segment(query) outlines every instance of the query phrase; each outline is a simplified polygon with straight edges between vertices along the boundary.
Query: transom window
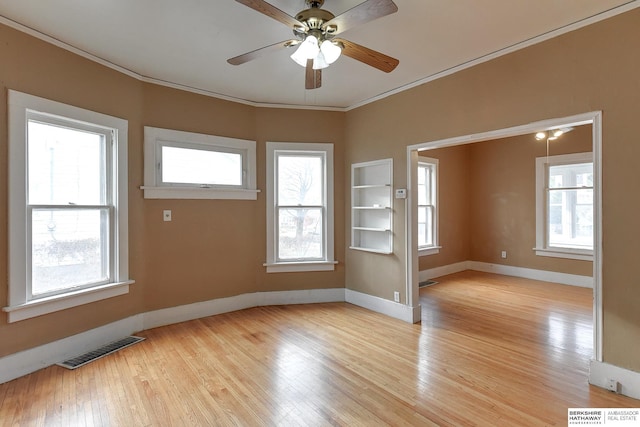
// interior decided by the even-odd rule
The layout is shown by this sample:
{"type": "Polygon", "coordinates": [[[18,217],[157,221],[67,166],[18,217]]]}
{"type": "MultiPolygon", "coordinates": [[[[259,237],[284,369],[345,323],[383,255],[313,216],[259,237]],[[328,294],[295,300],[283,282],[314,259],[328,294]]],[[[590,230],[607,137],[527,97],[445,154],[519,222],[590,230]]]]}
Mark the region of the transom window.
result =
{"type": "Polygon", "coordinates": [[[556,256],[581,259],[591,259],[593,252],[593,162],[591,153],[578,153],[575,154],[538,158],[536,163],[538,194],[537,243],[536,251],[537,255],[556,256]]]}
{"type": "Polygon", "coordinates": [[[438,253],[439,249],[437,237],[437,189],[438,159],[434,159],[425,157],[419,157],[418,169],[418,243],[419,255],[426,255],[434,253],[438,253]]]}
{"type": "Polygon", "coordinates": [[[203,187],[214,186],[226,186],[244,188],[246,184],[243,179],[245,168],[242,161],[246,159],[242,151],[215,149],[208,147],[199,147],[195,148],[175,146],[165,143],[160,145],[161,151],[160,155],[161,159],[161,185],[194,185],[203,187]]]}
{"type": "Polygon", "coordinates": [[[12,322],[126,293],[131,282],[128,277],[127,178],[127,121],[14,91],[9,91],[9,98],[9,268],[9,306],[4,308],[12,322]]]}
{"type": "Polygon", "coordinates": [[[268,210],[267,214],[268,226],[267,271],[308,271],[333,269],[333,213],[332,144],[323,144],[267,143],[268,167],[268,210]]]}
{"type": "Polygon", "coordinates": [[[199,199],[257,199],[255,171],[255,141],[246,140],[149,127],[145,127],[145,184],[143,188],[146,198],[199,199]]]}

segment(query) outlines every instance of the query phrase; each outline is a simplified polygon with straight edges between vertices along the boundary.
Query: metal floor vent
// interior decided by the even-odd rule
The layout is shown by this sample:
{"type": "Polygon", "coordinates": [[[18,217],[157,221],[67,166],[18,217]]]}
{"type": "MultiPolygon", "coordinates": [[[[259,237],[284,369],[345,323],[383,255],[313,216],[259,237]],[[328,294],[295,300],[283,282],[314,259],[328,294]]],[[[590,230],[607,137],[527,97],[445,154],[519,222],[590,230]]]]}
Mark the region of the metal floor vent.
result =
{"type": "Polygon", "coordinates": [[[432,280],[426,280],[428,281],[419,282],[419,288],[421,288],[431,286],[436,284],[439,282],[432,280]]]}
{"type": "Polygon", "coordinates": [[[133,336],[129,336],[119,340],[105,345],[97,349],[67,360],[57,364],[62,367],[69,369],[75,369],[100,358],[137,343],[145,339],[145,338],[133,336]]]}

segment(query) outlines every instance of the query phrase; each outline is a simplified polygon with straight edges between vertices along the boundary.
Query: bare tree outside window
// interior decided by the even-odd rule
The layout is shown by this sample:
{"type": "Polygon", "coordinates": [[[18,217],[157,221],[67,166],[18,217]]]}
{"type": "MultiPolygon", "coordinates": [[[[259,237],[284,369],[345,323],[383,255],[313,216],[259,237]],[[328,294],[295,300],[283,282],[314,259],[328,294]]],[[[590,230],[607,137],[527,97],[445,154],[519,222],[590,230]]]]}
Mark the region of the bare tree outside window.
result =
{"type": "Polygon", "coordinates": [[[323,156],[314,154],[304,155],[279,154],[278,159],[277,193],[278,233],[278,259],[289,260],[312,259],[322,259],[324,251],[323,233],[324,221],[323,204],[324,200],[323,175],[323,156]]]}

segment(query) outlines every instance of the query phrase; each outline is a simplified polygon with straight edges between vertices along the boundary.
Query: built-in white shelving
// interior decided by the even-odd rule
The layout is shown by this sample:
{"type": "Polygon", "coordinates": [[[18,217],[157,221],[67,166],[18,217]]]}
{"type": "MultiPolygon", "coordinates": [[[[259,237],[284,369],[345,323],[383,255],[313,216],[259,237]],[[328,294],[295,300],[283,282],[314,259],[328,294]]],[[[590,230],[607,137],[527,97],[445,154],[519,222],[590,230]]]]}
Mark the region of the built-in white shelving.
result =
{"type": "Polygon", "coordinates": [[[366,251],[390,255],[393,251],[393,235],[392,226],[393,222],[392,185],[393,167],[392,158],[368,162],[353,164],[351,170],[351,200],[352,204],[351,213],[351,249],[366,251]]]}

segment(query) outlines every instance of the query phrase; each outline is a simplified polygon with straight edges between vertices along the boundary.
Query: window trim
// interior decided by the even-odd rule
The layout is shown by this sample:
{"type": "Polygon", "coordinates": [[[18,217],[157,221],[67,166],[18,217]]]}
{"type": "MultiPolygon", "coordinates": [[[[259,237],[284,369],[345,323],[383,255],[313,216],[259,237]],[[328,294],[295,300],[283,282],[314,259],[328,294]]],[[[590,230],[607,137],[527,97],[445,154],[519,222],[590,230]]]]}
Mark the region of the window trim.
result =
{"type": "Polygon", "coordinates": [[[128,172],[127,160],[128,152],[128,124],[126,120],[12,90],[8,90],[9,156],[9,199],[9,285],[8,306],[2,309],[8,313],[8,323],[26,319],[128,293],[130,284],[135,282],[128,277],[128,172]],[[27,245],[27,202],[26,198],[27,172],[27,150],[26,137],[28,116],[30,111],[54,118],[58,117],[66,122],[73,121],[113,130],[114,135],[112,184],[115,190],[113,203],[117,213],[113,216],[115,256],[113,258],[114,266],[112,282],[87,288],[73,290],[69,292],[29,300],[27,293],[27,259],[29,252],[27,245]]]}
{"type": "Polygon", "coordinates": [[[140,187],[144,192],[144,198],[149,199],[212,199],[257,200],[256,173],[256,142],[247,140],[204,134],[144,126],[144,185],[140,187]],[[224,152],[232,152],[242,155],[243,171],[243,186],[220,185],[216,186],[202,186],[198,184],[170,184],[161,182],[161,151],[163,146],[224,152]]]}
{"type": "Polygon", "coordinates": [[[593,261],[593,250],[573,248],[549,247],[547,243],[546,231],[548,226],[547,223],[547,207],[545,191],[549,166],[576,163],[594,163],[593,152],[576,153],[536,158],[536,245],[533,249],[536,255],[550,257],[571,259],[589,261],[593,261]]]}
{"type": "Polygon", "coordinates": [[[267,236],[267,259],[264,265],[268,273],[287,272],[333,271],[337,263],[334,259],[334,195],[333,164],[333,143],[298,143],[266,142],[267,158],[267,236]],[[276,223],[277,218],[276,209],[276,191],[275,186],[277,169],[275,164],[278,152],[285,152],[293,154],[320,153],[324,154],[324,166],[325,180],[324,184],[325,198],[325,217],[324,221],[325,231],[324,241],[325,255],[323,260],[295,261],[277,261],[276,256],[276,231],[278,227],[276,223]]]}
{"type": "MultiPolygon", "coordinates": [[[[433,167],[433,183],[435,198],[433,220],[433,244],[431,245],[418,246],[418,256],[424,256],[438,254],[442,248],[439,244],[439,232],[438,234],[439,226],[439,159],[432,158],[424,156],[418,156],[418,169],[422,165],[429,165],[433,167]]],[[[416,182],[416,187],[418,187],[417,180],[416,182]]],[[[418,204],[418,210],[421,205],[418,204]]]]}

